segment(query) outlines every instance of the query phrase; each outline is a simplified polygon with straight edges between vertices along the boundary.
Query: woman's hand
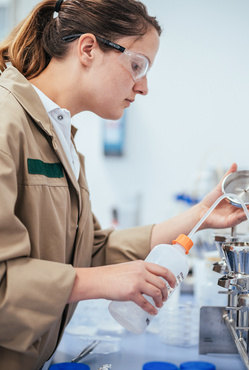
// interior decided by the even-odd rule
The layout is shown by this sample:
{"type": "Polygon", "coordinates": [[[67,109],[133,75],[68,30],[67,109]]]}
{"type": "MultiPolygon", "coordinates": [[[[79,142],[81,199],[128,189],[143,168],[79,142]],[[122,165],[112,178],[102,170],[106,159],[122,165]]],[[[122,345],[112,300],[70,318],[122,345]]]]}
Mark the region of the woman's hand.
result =
{"type": "Polygon", "coordinates": [[[167,299],[168,291],[165,280],[167,281],[172,288],[175,286],[176,279],[172,272],[165,268],[156,264],[138,260],[131,262],[92,268],[76,268],[76,277],[73,289],[68,302],[72,302],[89,299],[102,298],[110,300],[125,301],[133,301],[150,314],[154,315],[158,312],[153,305],[149,303],[143,295],[147,295],[153,298],[156,306],[160,308],[167,299]]]}
{"type": "MultiPolygon", "coordinates": [[[[188,235],[195,226],[214,203],[223,193],[221,188],[223,179],[222,179],[218,185],[209,193],[205,196],[203,200],[186,211],[153,227],[151,241],[151,248],[161,243],[166,243],[171,244],[174,239],[180,234],[188,235]]],[[[230,203],[227,199],[223,199],[210,214],[200,227],[199,230],[208,228],[223,229],[233,227],[246,220],[247,218],[243,209],[232,205],[230,203]]],[[[229,174],[237,170],[237,166],[234,162],[223,178],[229,174]]]]}
{"type": "MultiPolygon", "coordinates": [[[[241,222],[246,220],[247,218],[243,209],[235,206],[231,205],[227,199],[225,199],[220,202],[207,218],[201,226],[200,229],[211,228],[226,228],[233,227],[237,225],[241,222]]],[[[222,195],[222,191],[221,187],[223,179],[229,174],[237,170],[237,166],[234,162],[218,185],[209,193],[205,196],[203,200],[199,203],[201,218],[217,199],[222,195]]]]}

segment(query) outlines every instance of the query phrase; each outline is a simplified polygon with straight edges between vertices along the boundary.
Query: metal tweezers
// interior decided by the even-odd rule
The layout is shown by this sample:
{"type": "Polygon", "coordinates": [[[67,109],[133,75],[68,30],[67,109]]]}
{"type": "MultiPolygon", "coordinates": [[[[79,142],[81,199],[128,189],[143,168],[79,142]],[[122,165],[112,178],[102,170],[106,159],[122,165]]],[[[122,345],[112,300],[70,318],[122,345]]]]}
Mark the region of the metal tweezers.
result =
{"type": "Polygon", "coordinates": [[[71,362],[79,362],[82,358],[86,356],[102,341],[99,340],[95,340],[92,342],[82,350],[82,351],[78,356],[71,360],[71,362]]]}

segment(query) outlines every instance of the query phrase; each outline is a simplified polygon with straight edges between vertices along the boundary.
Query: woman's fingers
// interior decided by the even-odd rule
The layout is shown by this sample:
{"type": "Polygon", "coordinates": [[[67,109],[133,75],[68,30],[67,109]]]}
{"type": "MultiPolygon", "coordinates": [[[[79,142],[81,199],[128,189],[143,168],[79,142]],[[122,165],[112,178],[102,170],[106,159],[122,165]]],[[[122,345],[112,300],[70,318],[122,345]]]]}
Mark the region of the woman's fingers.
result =
{"type": "Polygon", "coordinates": [[[151,297],[142,295],[138,295],[134,301],[134,303],[135,303],[139,306],[145,311],[151,315],[155,315],[159,312],[158,311],[152,303],[154,303],[151,297]]]}
{"type": "Polygon", "coordinates": [[[146,283],[147,283],[145,287],[144,294],[148,295],[153,298],[154,301],[157,307],[162,307],[163,303],[167,300],[168,296],[168,290],[171,289],[169,285],[165,280],[160,277],[156,276],[152,274],[148,274],[148,278],[146,279],[146,283]]]}
{"type": "Polygon", "coordinates": [[[235,163],[233,163],[227,172],[226,172],[221,181],[221,183],[228,174],[238,171],[237,170],[237,164],[235,163]]]}
{"type": "MultiPolygon", "coordinates": [[[[161,308],[163,304],[168,298],[168,290],[175,287],[176,280],[175,277],[171,271],[163,267],[153,263],[146,262],[147,275],[146,276],[146,282],[143,293],[152,298],[157,308],[161,308]]],[[[144,303],[144,300],[141,301],[144,303]]]]}
{"type": "Polygon", "coordinates": [[[156,263],[144,262],[146,263],[146,267],[149,272],[156,276],[159,276],[166,280],[172,288],[174,288],[176,283],[176,279],[173,273],[168,269],[162,266],[155,264],[156,263]]]}
{"type": "MultiPolygon", "coordinates": [[[[155,277],[155,279],[160,281],[157,281],[153,284],[147,282],[141,294],[137,294],[134,298],[134,302],[138,304],[141,308],[150,314],[153,315],[157,314],[157,310],[154,306],[154,304],[157,308],[161,308],[163,305],[164,301],[166,301],[168,296],[168,290],[166,282],[161,278],[157,277],[155,277]]],[[[150,278],[150,280],[155,280],[152,278],[150,278]]]]}

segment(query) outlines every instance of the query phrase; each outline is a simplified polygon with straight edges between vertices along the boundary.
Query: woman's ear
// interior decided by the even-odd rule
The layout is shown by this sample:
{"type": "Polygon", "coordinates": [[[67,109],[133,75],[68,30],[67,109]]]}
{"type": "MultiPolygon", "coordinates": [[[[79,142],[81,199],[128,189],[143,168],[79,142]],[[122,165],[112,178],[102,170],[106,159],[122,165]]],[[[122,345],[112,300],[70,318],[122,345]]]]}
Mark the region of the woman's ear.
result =
{"type": "Polygon", "coordinates": [[[96,50],[99,50],[99,46],[97,42],[96,38],[93,34],[89,33],[88,33],[81,35],[81,36],[78,43],[78,51],[81,62],[86,66],[88,66],[92,63],[95,53],[96,50]]]}

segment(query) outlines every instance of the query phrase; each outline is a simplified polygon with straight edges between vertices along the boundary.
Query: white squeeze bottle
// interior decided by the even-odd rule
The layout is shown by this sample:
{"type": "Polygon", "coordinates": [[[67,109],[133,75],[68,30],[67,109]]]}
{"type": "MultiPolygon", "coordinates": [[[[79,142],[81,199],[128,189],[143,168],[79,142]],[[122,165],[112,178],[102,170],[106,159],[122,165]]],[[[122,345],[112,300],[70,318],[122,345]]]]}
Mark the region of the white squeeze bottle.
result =
{"type": "MultiPolygon", "coordinates": [[[[171,288],[168,283],[168,297],[169,299],[175,289],[184,279],[188,275],[189,267],[187,256],[186,256],[193,245],[193,241],[187,236],[181,233],[177,239],[173,241],[173,245],[163,244],[158,245],[153,248],[145,260],[145,261],[155,263],[168,269],[176,276],[176,285],[174,289],[171,288]]],[[[109,305],[109,310],[112,315],[123,327],[132,332],[138,334],[143,332],[151,322],[155,316],[149,314],[135,303],[131,301],[112,301],[109,305]]],[[[149,302],[155,306],[154,301],[150,296],[144,295],[149,302]]]]}

